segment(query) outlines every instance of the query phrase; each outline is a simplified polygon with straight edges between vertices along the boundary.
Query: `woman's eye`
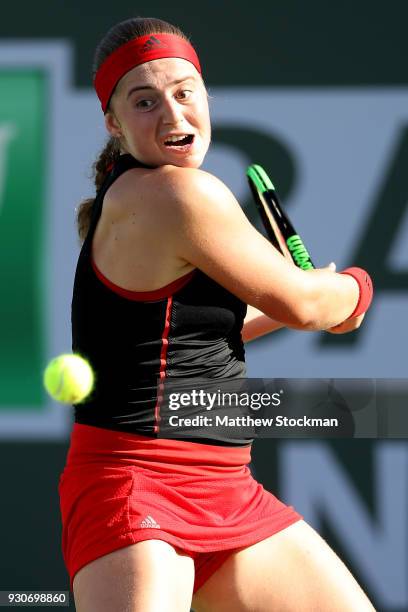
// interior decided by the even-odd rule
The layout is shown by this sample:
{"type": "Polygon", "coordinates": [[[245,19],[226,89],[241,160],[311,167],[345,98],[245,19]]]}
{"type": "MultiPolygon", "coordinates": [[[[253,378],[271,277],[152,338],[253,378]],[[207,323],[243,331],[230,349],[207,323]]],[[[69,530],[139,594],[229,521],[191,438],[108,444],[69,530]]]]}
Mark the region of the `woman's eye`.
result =
{"type": "Polygon", "coordinates": [[[137,101],[136,106],[138,108],[143,109],[141,110],[148,109],[154,104],[154,101],[152,100],[145,99],[137,101]]]}
{"type": "Polygon", "coordinates": [[[185,90],[181,90],[178,95],[183,99],[187,99],[191,96],[193,92],[191,90],[187,90],[187,89],[185,90]]]}

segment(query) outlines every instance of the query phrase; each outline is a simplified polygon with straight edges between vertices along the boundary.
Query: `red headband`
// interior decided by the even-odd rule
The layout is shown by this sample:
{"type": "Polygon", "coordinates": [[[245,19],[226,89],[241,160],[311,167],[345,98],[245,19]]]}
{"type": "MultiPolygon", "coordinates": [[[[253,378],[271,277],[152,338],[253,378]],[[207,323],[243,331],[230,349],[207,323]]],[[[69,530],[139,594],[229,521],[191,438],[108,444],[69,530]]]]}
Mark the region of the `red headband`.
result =
{"type": "Polygon", "coordinates": [[[154,35],[150,34],[133,39],[121,46],[106,59],[97,71],[94,82],[94,86],[101,103],[102,109],[105,114],[111,96],[119,80],[129,71],[136,66],[155,59],[173,57],[184,59],[192,63],[201,75],[201,69],[197,54],[191,44],[186,40],[177,35],[168,33],[159,33],[154,35]]]}

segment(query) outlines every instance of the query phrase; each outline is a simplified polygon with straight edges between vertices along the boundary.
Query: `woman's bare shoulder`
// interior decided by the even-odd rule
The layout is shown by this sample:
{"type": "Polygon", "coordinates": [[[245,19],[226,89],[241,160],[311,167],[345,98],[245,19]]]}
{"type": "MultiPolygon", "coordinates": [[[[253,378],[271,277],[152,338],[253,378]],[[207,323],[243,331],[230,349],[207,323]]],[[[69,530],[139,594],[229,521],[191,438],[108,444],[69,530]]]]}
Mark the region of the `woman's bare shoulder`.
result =
{"type": "Polygon", "coordinates": [[[167,165],[157,169],[158,187],[167,190],[171,190],[171,193],[185,192],[186,190],[195,189],[200,193],[206,193],[209,197],[213,194],[221,191],[225,192],[229,190],[225,184],[218,178],[214,175],[202,169],[180,167],[167,165]]]}
{"type": "Polygon", "coordinates": [[[134,168],[121,175],[109,189],[106,196],[106,209],[113,208],[119,216],[133,211],[142,202],[146,205],[153,203],[158,211],[162,209],[163,214],[180,209],[193,206],[205,194],[206,198],[218,202],[222,202],[226,192],[230,191],[218,178],[206,171],[200,169],[180,167],[171,165],[166,165],[156,168],[134,168]]]}

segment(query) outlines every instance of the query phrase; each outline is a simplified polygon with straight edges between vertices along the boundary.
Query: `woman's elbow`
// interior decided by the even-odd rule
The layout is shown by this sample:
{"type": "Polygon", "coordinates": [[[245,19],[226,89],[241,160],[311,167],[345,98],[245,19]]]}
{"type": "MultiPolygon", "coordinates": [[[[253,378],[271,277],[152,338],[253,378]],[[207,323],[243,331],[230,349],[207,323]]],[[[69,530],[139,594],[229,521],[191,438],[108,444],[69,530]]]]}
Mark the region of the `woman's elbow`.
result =
{"type": "Polygon", "coordinates": [[[311,303],[309,304],[303,304],[293,312],[291,319],[293,319],[286,325],[289,327],[295,329],[306,331],[316,331],[322,329],[322,322],[318,315],[318,309],[316,308],[316,304],[311,303]]]}
{"type": "Polygon", "coordinates": [[[324,328],[324,314],[322,311],[322,305],[314,292],[312,292],[307,285],[303,287],[298,287],[297,297],[288,312],[290,320],[287,322],[287,326],[296,329],[307,331],[316,331],[324,328]]]}

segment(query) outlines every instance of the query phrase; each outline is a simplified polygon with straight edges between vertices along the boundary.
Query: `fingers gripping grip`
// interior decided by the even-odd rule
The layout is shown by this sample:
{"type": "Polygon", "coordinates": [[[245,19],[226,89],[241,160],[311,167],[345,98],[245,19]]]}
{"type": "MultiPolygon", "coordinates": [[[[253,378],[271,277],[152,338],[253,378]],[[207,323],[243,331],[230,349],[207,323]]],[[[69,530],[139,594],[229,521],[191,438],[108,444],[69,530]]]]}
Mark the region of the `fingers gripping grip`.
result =
{"type": "Polygon", "coordinates": [[[359,298],[356,307],[348,318],[348,319],[356,317],[366,312],[370,306],[373,296],[373,283],[368,273],[360,267],[350,267],[339,273],[343,274],[347,274],[355,278],[359,286],[359,298]]]}

